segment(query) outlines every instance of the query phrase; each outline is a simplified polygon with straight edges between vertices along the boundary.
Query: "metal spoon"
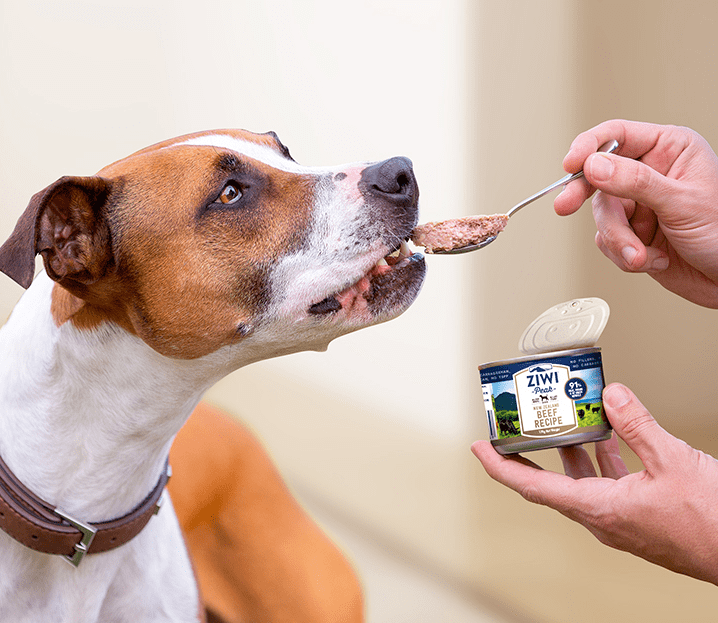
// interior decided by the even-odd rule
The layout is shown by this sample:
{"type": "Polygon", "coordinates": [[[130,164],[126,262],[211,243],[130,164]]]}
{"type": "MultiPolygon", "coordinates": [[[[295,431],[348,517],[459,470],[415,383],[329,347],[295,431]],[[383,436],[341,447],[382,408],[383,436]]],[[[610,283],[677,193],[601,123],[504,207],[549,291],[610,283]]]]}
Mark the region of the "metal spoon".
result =
{"type": "MultiPolygon", "coordinates": [[[[505,215],[510,217],[524,207],[547,194],[558,187],[565,185],[583,176],[583,170],[573,174],[568,174],[557,181],[511,208],[505,215]]],[[[455,254],[464,253],[480,249],[485,247],[498,238],[498,234],[486,239],[478,243],[468,245],[461,247],[448,250],[437,250],[433,252],[434,255],[445,254],[455,254]]],[[[597,152],[612,153],[620,146],[617,140],[611,140],[600,147],[597,152]]]]}

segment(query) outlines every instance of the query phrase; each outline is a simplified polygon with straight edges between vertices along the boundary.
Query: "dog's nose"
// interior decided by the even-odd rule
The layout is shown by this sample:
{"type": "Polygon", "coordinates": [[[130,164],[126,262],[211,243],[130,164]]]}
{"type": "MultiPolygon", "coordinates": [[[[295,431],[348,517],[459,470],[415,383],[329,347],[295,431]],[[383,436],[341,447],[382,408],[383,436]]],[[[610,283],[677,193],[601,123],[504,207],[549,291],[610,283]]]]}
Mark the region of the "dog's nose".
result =
{"type": "Polygon", "coordinates": [[[359,187],[361,191],[372,195],[399,207],[415,205],[418,199],[418,186],[414,175],[412,161],[405,157],[395,157],[375,164],[368,167],[362,172],[359,187]]]}

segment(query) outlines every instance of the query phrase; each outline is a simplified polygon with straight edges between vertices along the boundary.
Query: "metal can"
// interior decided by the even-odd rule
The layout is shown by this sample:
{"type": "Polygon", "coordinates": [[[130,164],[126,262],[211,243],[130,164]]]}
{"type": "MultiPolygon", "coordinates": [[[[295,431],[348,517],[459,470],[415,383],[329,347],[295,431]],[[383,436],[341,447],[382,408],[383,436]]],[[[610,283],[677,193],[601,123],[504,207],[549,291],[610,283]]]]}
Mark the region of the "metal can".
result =
{"type": "Polygon", "coordinates": [[[526,329],[519,342],[519,348],[526,356],[508,360],[488,363],[479,367],[490,440],[500,455],[598,441],[610,438],[612,430],[603,410],[602,392],[605,385],[601,351],[595,344],[606,325],[610,312],[606,302],[596,297],[574,300],[554,306],[535,319],[526,329]]]}
{"type": "Polygon", "coordinates": [[[479,369],[491,443],[501,455],[599,441],[610,438],[612,430],[604,413],[601,395],[605,385],[600,347],[595,347],[531,355],[505,361],[483,364],[479,369]]]}

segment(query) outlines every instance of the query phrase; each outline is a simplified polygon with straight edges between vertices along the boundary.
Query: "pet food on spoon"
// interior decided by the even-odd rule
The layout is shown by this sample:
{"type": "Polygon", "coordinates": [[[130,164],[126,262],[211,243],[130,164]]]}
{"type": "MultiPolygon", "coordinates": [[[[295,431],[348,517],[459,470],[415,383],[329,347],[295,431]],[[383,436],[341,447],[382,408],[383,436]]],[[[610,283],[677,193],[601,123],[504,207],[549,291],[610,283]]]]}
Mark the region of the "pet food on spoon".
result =
{"type": "Polygon", "coordinates": [[[424,247],[427,253],[445,252],[477,244],[497,235],[505,228],[509,217],[505,214],[486,215],[470,216],[442,221],[425,223],[416,227],[412,233],[411,238],[416,245],[424,247]]]}

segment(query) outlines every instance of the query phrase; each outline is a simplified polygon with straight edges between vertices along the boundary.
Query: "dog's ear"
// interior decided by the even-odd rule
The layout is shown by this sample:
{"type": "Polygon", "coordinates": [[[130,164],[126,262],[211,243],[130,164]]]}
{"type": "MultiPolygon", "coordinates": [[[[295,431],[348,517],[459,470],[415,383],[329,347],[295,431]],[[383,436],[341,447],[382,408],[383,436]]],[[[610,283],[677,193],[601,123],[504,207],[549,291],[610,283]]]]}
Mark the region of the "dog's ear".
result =
{"type": "Polygon", "coordinates": [[[110,182],[100,177],[63,177],[33,197],[8,240],[0,248],[0,270],[25,288],[29,287],[34,277],[36,254],[42,254],[47,274],[55,281],[89,285],[101,277],[112,257],[109,231],[103,209],[110,194],[110,182]]]}

